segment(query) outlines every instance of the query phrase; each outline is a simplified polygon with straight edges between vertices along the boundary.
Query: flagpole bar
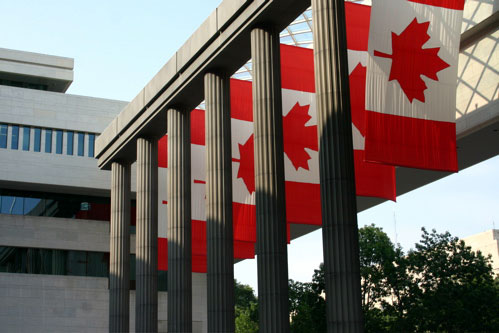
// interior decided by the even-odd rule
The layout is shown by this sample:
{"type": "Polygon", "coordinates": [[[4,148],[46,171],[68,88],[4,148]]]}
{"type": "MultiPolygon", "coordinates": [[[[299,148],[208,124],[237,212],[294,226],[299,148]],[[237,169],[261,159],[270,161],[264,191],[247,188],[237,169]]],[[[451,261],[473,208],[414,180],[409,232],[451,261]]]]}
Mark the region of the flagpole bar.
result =
{"type": "Polygon", "coordinates": [[[315,77],[319,148],[319,160],[322,218],[323,245],[326,295],[326,313],[328,332],[364,332],[361,302],[359,251],[352,135],[346,36],[344,0],[312,0],[315,77]]]}
{"type": "Polygon", "coordinates": [[[257,253],[259,315],[259,326],[260,332],[289,332],[288,289],[288,279],[285,198],[282,116],[282,104],[280,74],[280,56],[279,31],[273,27],[255,28],[251,31],[251,52],[253,67],[253,81],[252,85],[253,97],[255,172],[256,201],[257,253]]]}
{"type": "Polygon", "coordinates": [[[129,295],[130,261],[130,235],[129,228],[130,222],[131,168],[130,163],[126,162],[113,162],[111,166],[111,212],[110,235],[110,260],[109,283],[109,332],[129,332],[129,295]]]}
{"type": "Polygon", "coordinates": [[[206,217],[207,239],[207,292],[208,332],[235,332],[233,245],[232,193],[231,129],[230,110],[230,79],[228,75],[219,75],[212,73],[206,73],[204,78],[205,94],[206,154],[207,159],[206,170],[206,217]]]}
{"type": "Polygon", "coordinates": [[[168,139],[168,266],[168,304],[167,308],[168,316],[168,332],[192,332],[192,286],[191,263],[191,168],[190,135],[190,112],[176,109],[169,109],[167,113],[168,139]]]}
{"type": "Polygon", "coordinates": [[[135,309],[136,313],[135,328],[135,332],[157,332],[158,328],[158,304],[157,275],[158,249],[157,251],[158,225],[158,147],[157,140],[148,138],[137,138],[137,187],[136,250],[136,302],[135,309]]]}

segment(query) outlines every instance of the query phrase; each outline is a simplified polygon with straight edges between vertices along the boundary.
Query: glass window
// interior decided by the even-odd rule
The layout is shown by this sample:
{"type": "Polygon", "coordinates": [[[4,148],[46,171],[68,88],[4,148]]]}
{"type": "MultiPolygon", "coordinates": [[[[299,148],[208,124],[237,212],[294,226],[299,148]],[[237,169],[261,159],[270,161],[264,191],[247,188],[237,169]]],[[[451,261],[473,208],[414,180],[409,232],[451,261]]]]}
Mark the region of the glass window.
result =
{"type": "Polygon", "coordinates": [[[29,127],[23,127],[23,148],[21,148],[25,151],[29,151],[30,147],[30,132],[31,128],[29,127]]]}
{"type": "Polygon", "coordinates": [[[4,214],[19,215],[23,215],[23,199],[22,197],[10,196],[2,196],[0,213],[4,214]]]}
{"type": "Polygon", "coordinates": [[[167,291],[167,271],[162,271],[158,270],[158,291],[167,291]]]}
{"type": "Polygon", "coordinates": [[[88,134],[89,141],[88,150],[88,156],[90,157],[94,157],[94,152],[95,138],[95,134],[88,134]]]}
{"type": "Polygon", "coordinates": [[[47,153],[51,153],[52,151],[52,130],[50,129],[45,129],[45,152],[47,153]]]}
{"type": "Polygon", "coordinates": [[[35,198],[25,197],[24,200],[23,209],[23,213],[24,215],[35,216],[44,216],[45,208],[45,200],[39,198],[35,198]]]}
{"type": "Polygon", "coordinates": [[[63,275],[82,276],[107,277],[109,273],[109,253],[86,251],[62,250],[30,248],[21,248],[4,246],[0,246],[0,272],[17,273],[63,275]]]}
{"type": "Polygon", "coordinates": [[[78,156],[84,156],[84,142],[85,134],[83,133],[78,133],[78,150],[77,152],[78,156]]]}
{"type": "Polygon", "coordinates": [[[0,148],[7,148],[7,141],[8,129],[8,125],[6,124],[0,124],[0,148]]]}
{"type": "Polygon", "coordinates": [[[39,128],[35,128],[34,131],[34,151],[36,152],[40,152],[41,150],[41,129],[39,128]]]}
{"type": "Polygon", "coordinates": [[[15,125],[13,125],[12,128],[12,134],[11,149],[17,150],[18,149],[19,141],[19,126],[15,125]]]}
{"type": "Polygon", "coordinates": [[[56,154],[62,154],[63,148],[63,131],[61,130],[56,130],[56,154]]]}
{"type": "Polygon", "coordinates": [[[74,137],[74,132],[68,131],[67,134],[67,155],[73,155],[74,137]]]}

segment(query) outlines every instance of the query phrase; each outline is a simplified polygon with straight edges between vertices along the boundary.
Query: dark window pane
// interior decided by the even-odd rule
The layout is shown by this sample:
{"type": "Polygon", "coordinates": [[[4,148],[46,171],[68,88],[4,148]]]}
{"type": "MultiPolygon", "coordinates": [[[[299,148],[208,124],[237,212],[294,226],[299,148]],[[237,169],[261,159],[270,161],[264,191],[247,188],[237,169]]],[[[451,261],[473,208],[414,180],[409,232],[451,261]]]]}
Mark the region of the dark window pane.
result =
{"type": "Polygon", "coordinates": [[[87,253],[83,251],[68,251],[67,260],[67,275],[82,276],[86,276],[87,258],[87,253]]]}
{"type": "Polygon", "coordinates": [[[45,152],[47,153],[51,153],[52,151],[52,130],[50,129],[45,129],[45,152]]]}
{"type": "Polygon", "coordinates": [[[11,149],[17,150],[18,149],[19,141],[19,126],[15,125],[13,125],[12,128],[12,134],[11,149]]]}
{"type": "Polygon", "coordinates": [[[77,152],[78,156],[84,156],[84,142],[85,134],[83,133],[78,133],[78,150],[77,152]]]}
{"type": "Polygon", "coordinates": [[[94,152],[95,138],[95,134],[88,134],[89,141],[88,152],[88,156],[90,157],[94,157],[94,152]]]}
{"type": "Polygon", "coordinates": [[[27,263],[26,257],[27,249],[23,248],[19,248],[0,246],[0,258],[3,260],[0,260],[0,272],[21,273],[26,273],[27,263]]]}
{"type": "Polygon", "coordinates": [[[61,130],[56,130],[56,153],[58,154],[62,154],[63,148],[63,131],[61,130]]]}
{"type": "Polygon", "coordinates": [[[42,216],[44,215],[45,205],[45,200],[43,200],[39,198],[28,198],[30,197],[24,198],[24,200],[23,215],[38,216],[42,216]]]}
{"type": "Polygon", "coordinates": [[[74,132],[69,131],[68,133],[67,131],[67,155],[73,155],[74,139],[74,132]]]}
{"type": "Polygon", "coordinates": [[[41,150],[41,129],[39,128],[35,128],[34,131],[34,151],[36,152],[40,152],[41,150]]]}
{"type": "Polygon", "coordinates": [[[51,274],[58,275],[66,275],[67,270],[66,266],[67,260],[67,255],[68,251],[62,250],[52,250],[52,267],[51,274]]]}
{"type": "Polygon", "coordinates": [[[81,251],[29,248],[21,248],[0,246],[0,272],[39,274],[64,275],[83,276],[106,277],[109,275],[109,253],[81,251]]]}
{"type": "Polygon", "coordinates": [[[108,256],[101,252],[88,252],[87,259],[88,260],[87,265],[87,276],[100,277],[108,277],[108,256]]]}
{"type": "Polygon", "coordinates": [[[8,129],[8,125],[6,124],[0,124],[0,148],[7,148],[7,141],[8,129]]]}
{"type": "Polygon", "coordinates": [[[25,151],[29,151],[30,147],[30,127],[23,127],[23,150],[25,151]]]}
{"type": "Polygon", "coordinates": [[[136,290],[136,257],[134,254],[130,254],[130,290],[136,290]]]}
{"type": "Polygon", "coordinates": [[[167,291],[167,271],[159,271],[158,269],[158,291],[167,291]]]}

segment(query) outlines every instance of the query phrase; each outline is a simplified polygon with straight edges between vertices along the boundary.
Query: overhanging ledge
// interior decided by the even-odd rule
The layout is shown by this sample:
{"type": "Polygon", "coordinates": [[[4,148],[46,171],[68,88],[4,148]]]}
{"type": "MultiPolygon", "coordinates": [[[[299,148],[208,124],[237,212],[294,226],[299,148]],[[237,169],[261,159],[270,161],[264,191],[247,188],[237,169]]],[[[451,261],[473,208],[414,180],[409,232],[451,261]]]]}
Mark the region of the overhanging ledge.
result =
{"type": "Polygon", "coordinates": [[[106,128],[96,141],[96,153],[99,169],[109,169],[113,160],[124,159],[135,162],[136,156],[135,139],[141,135],[160,139],[166,132],[166,109],[173,106],[185,110],[191,110],[203,100],[203,74],[210,70],[222,70],[231,75],[250,59],[250,31],[256,25],[271,23],[281,30],[310,6],[310,0],[224,0],[220,5],[201,25],[196,31],[155,76],[106,128]]]}

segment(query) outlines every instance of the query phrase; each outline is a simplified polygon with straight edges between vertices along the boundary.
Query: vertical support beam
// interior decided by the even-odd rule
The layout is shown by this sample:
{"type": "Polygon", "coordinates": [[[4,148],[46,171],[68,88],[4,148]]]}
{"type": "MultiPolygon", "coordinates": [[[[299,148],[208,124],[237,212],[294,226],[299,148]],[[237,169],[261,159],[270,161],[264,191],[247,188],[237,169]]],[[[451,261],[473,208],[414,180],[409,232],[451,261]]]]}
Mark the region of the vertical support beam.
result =
{"type": "Polygon", "coordinates": [[[207,161],[206,206],[207,236],[207,282],[208,332],[235,332],[234,306],[233,228],[232,221],[232,188],[231,143],[230,102],[230,82],[228,76],[221,76],[208,72],[204,77],[205,94],[206,144],[207,161]]]}
{"type": "Polygon", "coordinates": [[[131,168],[129,162],[113,162],[111,168],[112,172],[111,179],[111,215],[110,238],[110,258],[109,287],[109,332],[129,332],[129,285],[130,263],[130,236],[129,232],[130,218],[130,214],[131,168]]]}
{"type": "Polygon", "coordinates": [[[157,332],[158,312],[157,271],[157,248],[158,226],[158,161],[157,140],[151,139],[139,138],[137,141],[137,198],[136,241],[136,315],[135,328],[136,332],[157,332]]]}
{"type": "Polygon", "coordinates": [[[168,332],[192,332],[192,286],[191,263],[191,189],[190,112],[172,109],[168,111],[168,218],[168,332]]]}
{"type": "Polygon", "coordinates": [[[279,32],[273,28],[256,28],[251,31],[251,51],[253,66],[253,103],[255,142],[255,174],[256,196],[257,252],[259,315],[260,328],[261,332],[289,332],[288,292],[288,281],[286,227],[284,173],[283,141],[282,126],[282,102],[280,78],[280,57],[279,32]]]}
{"type": "Polygon", "coordinates": [[[361,305],[359,251],[356,200],[349,92],[348,70],[344,0],[312,0],[314,32],[314,55],[319,147],[320,179],[322,210],[322,222],[324,261],[326,286],[327,318],[328,332],[363,332],[363,319],[361,305]]]}

